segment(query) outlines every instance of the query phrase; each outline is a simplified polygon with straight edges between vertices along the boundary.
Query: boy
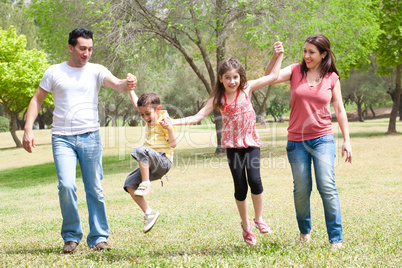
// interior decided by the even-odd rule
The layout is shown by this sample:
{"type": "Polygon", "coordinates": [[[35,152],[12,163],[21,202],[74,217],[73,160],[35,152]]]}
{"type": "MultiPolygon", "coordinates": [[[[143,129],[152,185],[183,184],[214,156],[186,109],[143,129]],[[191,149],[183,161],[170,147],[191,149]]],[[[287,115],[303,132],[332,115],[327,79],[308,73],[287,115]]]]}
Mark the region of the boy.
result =
{"type": "Polygon", "coordinates": [[[138,98],[133,90],[129,91],[132,102],[136,110],[140,112],[141,117],[146,123],[146,131],[144,145],[134,149],[131,156],[137,160],[139,166],[127,176],[124,186],[125,191],[127,191],[145,214],[143,232],[146,233],[151,230],[158,218],[160,213],[150,208],[144,198],[144,196],[153,191],[151,181],[159,179],[169,171],[171,167],[173,155],[173,149],[177,144],[175,135],[176,129],[172,124],[171,120],[168,115],[167,111],[161,110],[160,99],[155,93],[144,93],[138,98]]]}

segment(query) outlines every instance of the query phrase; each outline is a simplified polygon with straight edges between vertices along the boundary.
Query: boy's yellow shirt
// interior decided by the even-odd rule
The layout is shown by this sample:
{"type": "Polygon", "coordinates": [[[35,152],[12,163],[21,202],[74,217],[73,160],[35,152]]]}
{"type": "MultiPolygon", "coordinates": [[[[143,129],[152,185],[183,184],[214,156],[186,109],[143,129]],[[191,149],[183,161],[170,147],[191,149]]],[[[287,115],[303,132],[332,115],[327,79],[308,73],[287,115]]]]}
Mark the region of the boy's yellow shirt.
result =
{"type": "MultiPolygon", "coordinates": [[[[147,123],[145,137],[144,146],[154,149],[156,151],[160,152],[164,152],[169,160],[172,162],[173,160],[173,148],[169,145],[168,141],[169,139],[168,130],[163,128],[160,124],[160,120],[164,117],[169,116],[167,111],[165,110],[161,110],[161,115],[154,127],[147,123]]],[[[176,128],[177,127],[173,126],[175,135],[176,135],[176,128]]]]}

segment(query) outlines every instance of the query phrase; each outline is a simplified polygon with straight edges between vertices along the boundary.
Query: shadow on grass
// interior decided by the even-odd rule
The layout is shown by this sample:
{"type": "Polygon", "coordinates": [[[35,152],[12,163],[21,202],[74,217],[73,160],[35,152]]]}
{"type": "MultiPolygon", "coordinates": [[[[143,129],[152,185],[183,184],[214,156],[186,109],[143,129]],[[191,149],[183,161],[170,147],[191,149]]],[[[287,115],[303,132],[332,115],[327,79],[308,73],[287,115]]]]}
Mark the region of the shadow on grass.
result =
{"type": "Polygon", "coordinates": [[[6,147],[0,148],[0,151],[5,151],[15,149],[21,149],[18,147],[15,146],[11,147],[6,147]]]}
{"type": "MultiPolygon", "coordinates": [[[[171,259],[183,256],[198,256],[215,257],[220,256],[224,258],[235,255],[240,256],[249,254],[253,252],[264,252],[267,250],[262,247],[251,247],[245,244],[243,245],[222,245],[214,248],[208,247],[204,248],[200,247],[199,250],[177,250],[161,249],[148,254],[135,253],[135,252],[116,249],[110,252],[92,252],[86,255],[85,258],[95,261],[106,261],[109,263],[116,263],[124,261],[134,262],[138,264],[142,263],[149,264],[150,260],[154,263],[163,263],[168,264],[171,259]]],[[[270,251],[273,255],[278,252],[282,252],[284,245],[279,245],[273,244],[270,247],[270,251]]]]}
{"type": "MultiPolygon", "coordinates": [[[[6,169],[1,171],[0,180],[0,188],[6,187],[15,189],[19,189],[27,187],[33,187],[37,185],[42,184],[57,183],[57,176],[55,167],[53,162],[48,163],[11,169],[6,169]]],[[[103,167],[105,175],[113,174],[118,172],[127,171],[128,174],[131,171],[130,166],[130,159],[120,160],[118,156],[103,156],[103,167]]],[[[77,168],[77,179],[80,179],[82,177],[79,165],[78,163],[77,168]]]]}
{"type": "Polygon", "coordinates": [[[16,255],[25,254],[35,255],[52,254],[63,254],[62,252],[62,248],[60,247],[48,247],[44,248],[32,248],[13,250],[5,251],[5,254],[12,254],[16,255]]]}
{"type": "MultiPolygon", "coordinates": [[[[15,149],[20,150],[20,149],[24,150],[23,149],[22,147],[13,146],[11,147],[6,147],[0,148],[0,151],[15,150],[15,149]]],[[[37,148],[41,146],[50,145],[52,144],[50,143],[40,143],[35,145],[36,147],[37,148]]]]}
{"type": "Polygon", "coordinates": [[[29,166],[11,169],[1,170],[0,188],[7,187],[16,189],[28,187],[32,187],[42,183],[48,183],[53,182],[58,179],[56,179],[56,172],[55,167],[53,162],[42,164],[39,165],[29,166]]]}
{"type": "MultiPolygon", "coordinates": [[[[214,247],[206,246],[205,248],[201,247],[196,250],[178,250],[168,249],[169,244],[164,248],[148,254],[139,252],[134,252],[130,250],[117,249],[101,252],[86,248],[81,245],[76,252],[68,256],[79,259],[83,258],[95,261],[99,261],[111,263],[115,263],[123,261],[133,262],[137,263],[153,261],[159,263],[163,260],[168,260],[172,258],[188,255],[207,256],[220,256],[223,258],[234,255],[239,256],[253,254],[257,252],[261,254],[279,254],[283,255],[286,252],[292,252],[292,246],[288,243],[284,244],[278,241],[272,241],[268,242],[263,242],[251,247],[245,244],[243,245],[224,244],[214,247]]],[[[4,253],[10,255],[19,255],[23,254],[38,255],[50,254],[63,255],[61,247],[46,247],[44,248],[31,248],[5,251],[4,253]]]]}
{"type": "MultiPolygon", "coordinates": [[[[19,189],[27,187],[32,187],[41,184],[57,183],[57,176],[55,167],[53,162],[10,169],[1,170],[0,181],[0,187],[6,187],[14,189],[19,189]]],[[[125,157],[122,161],[117,154],[111,156],[103,156],[103,165],[104,175],[112,175],[118,173],[124,172],[128,174],[137,166],[136,162],[130,157],[125,157]]],[[[203,157],[206,158],[222,158],[226,159],[226,156],[217,156],[214,152],[216,148],[206,148],[204,149],[197,149],[195,150],[183,149],[175,151],[175,158],[183,158],[195,161],[194,156],[195,154],[199,158],[203,157]]],[[[261,151],[261,157],[281,156],[285,154],[285,150],[281,148],[275,148],[263,147],[261,151]]],[[[79,165],[77,163],[76,173],[77,171],[77,180],[81,178],[82,176],[79,165]]]]}
{"type": "MultiPolygon", "coordinates": [[[[350,133],[350,137],[353,138],[357,138],[374,137],[380,137],[382,136],[386,137],[390,136],[388,135],[383,131],[372,132],[374,131],[366,132],[359,131],[361,132],[354,133],[350,133]]],[[[391,134],[394,135],[401,135],[402,133],[402,132],[398,132],[397,134],[391,134]]]]}

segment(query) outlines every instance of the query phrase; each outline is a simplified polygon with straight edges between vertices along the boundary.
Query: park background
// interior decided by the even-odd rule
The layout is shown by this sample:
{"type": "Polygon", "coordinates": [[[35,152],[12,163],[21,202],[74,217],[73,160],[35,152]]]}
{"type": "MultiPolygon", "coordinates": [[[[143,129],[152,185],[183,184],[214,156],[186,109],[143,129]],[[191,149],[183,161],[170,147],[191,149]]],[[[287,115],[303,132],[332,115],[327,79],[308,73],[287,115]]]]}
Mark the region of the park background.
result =
{"type": "MultiPolygon", "coordinates": [[[[392,267],[401,265],[401,152],[400,122],[401,43],[401,11],[398,1],[243,1],[82,1],[18,1],[0,0],[0,130],[0,170],[0,266],[79,266],[216,267],[361,266],[392,267]],[[82,242],[77,253],[71,256],[63,256],[60,234],[61,217],[58,205],[57,180],[51,154],[50,133],[52,98],[48,97],[42,108],[35,127],[37,147],[32,155],[19,148],[28,104],[49,64],[68,60],[67,34],[76,27],[86,27],[94,31],[94,51],[91,62],[105,64],[117,77],[123,77],[129,71],[138,77],[137,95],[150,90],[158,93],[170,114],[175,117],[193,114],[201,108],[216,80],[216,68],[218,60],[233,55],[243,63],[249,80],[261,76],[272,53],[272,44],[277,40],[283,41],[285,49],[284,66],[301,60],[304,40],[307,36],[320,33],[329,36],[341,75],[342,91],[349,117],[354,157],[352,166],[344,164],[339,153],[343,138],[335,121],[334,130],[338,148],[335,174],[340,195],[345,234],[345,249],[334,253],[329,251],[321,201],[315,189],[312,196],[313,228],[313,242],[307,247],[298,247],[294,239],[298,233],[294,214],[291,173],[285,153],[287,119],[289,114],[289,86],[285,84],[266,87],[253,95],[253,105],[258,115],[258,128],[264,144],[262,152],[262,177],[265,190],[264,216],[276,232],[268,237],[257,235],[258,243],[256,247],[247,247],[242,240],[238,216],[233,199],[233,186],[225,158],[219,145],[220,117],[216,113],[196,126],[178,128],[180,141],[169,178],[150,198],[150,203],[163,214],[153,230],[146,235],[141,232],[142,216],[122,187],[125,177],[136,165],[129,157],[131,150],[141,143],[143,132],[138,114],[134,111],[128,95],[102,89],[100,96],[101,133],[104,146],[104,188],[111,230],[110,242],[114,248],[113,252],[96,253],[90,250],[82,242]]],[[[87,227],[85,196],[78,178],[80,210],[84,231],[87,227]]]]}

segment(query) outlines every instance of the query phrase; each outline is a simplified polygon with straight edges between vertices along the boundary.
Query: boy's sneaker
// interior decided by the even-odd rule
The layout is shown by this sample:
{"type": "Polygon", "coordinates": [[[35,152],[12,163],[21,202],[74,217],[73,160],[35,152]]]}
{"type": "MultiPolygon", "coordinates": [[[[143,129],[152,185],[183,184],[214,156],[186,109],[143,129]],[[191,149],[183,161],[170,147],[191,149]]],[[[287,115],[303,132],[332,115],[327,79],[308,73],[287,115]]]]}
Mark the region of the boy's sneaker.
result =
{"type": "Polygon", "coordinates": [[[136,196],[144,196],[148,194],[153,192],[153,188],[151,184],[149,183],[140,183],[139,187],[137,189],[134,193],[136,196]]]}
{"type": "Polygon", "coordinates": [[[146,233],[150,231],[156,222],[160,214],[160,213],[155,210],[152,210],[152,212],[148,214],[145,214],[144,219],[144,223],[143,232],[146,233]]]}

